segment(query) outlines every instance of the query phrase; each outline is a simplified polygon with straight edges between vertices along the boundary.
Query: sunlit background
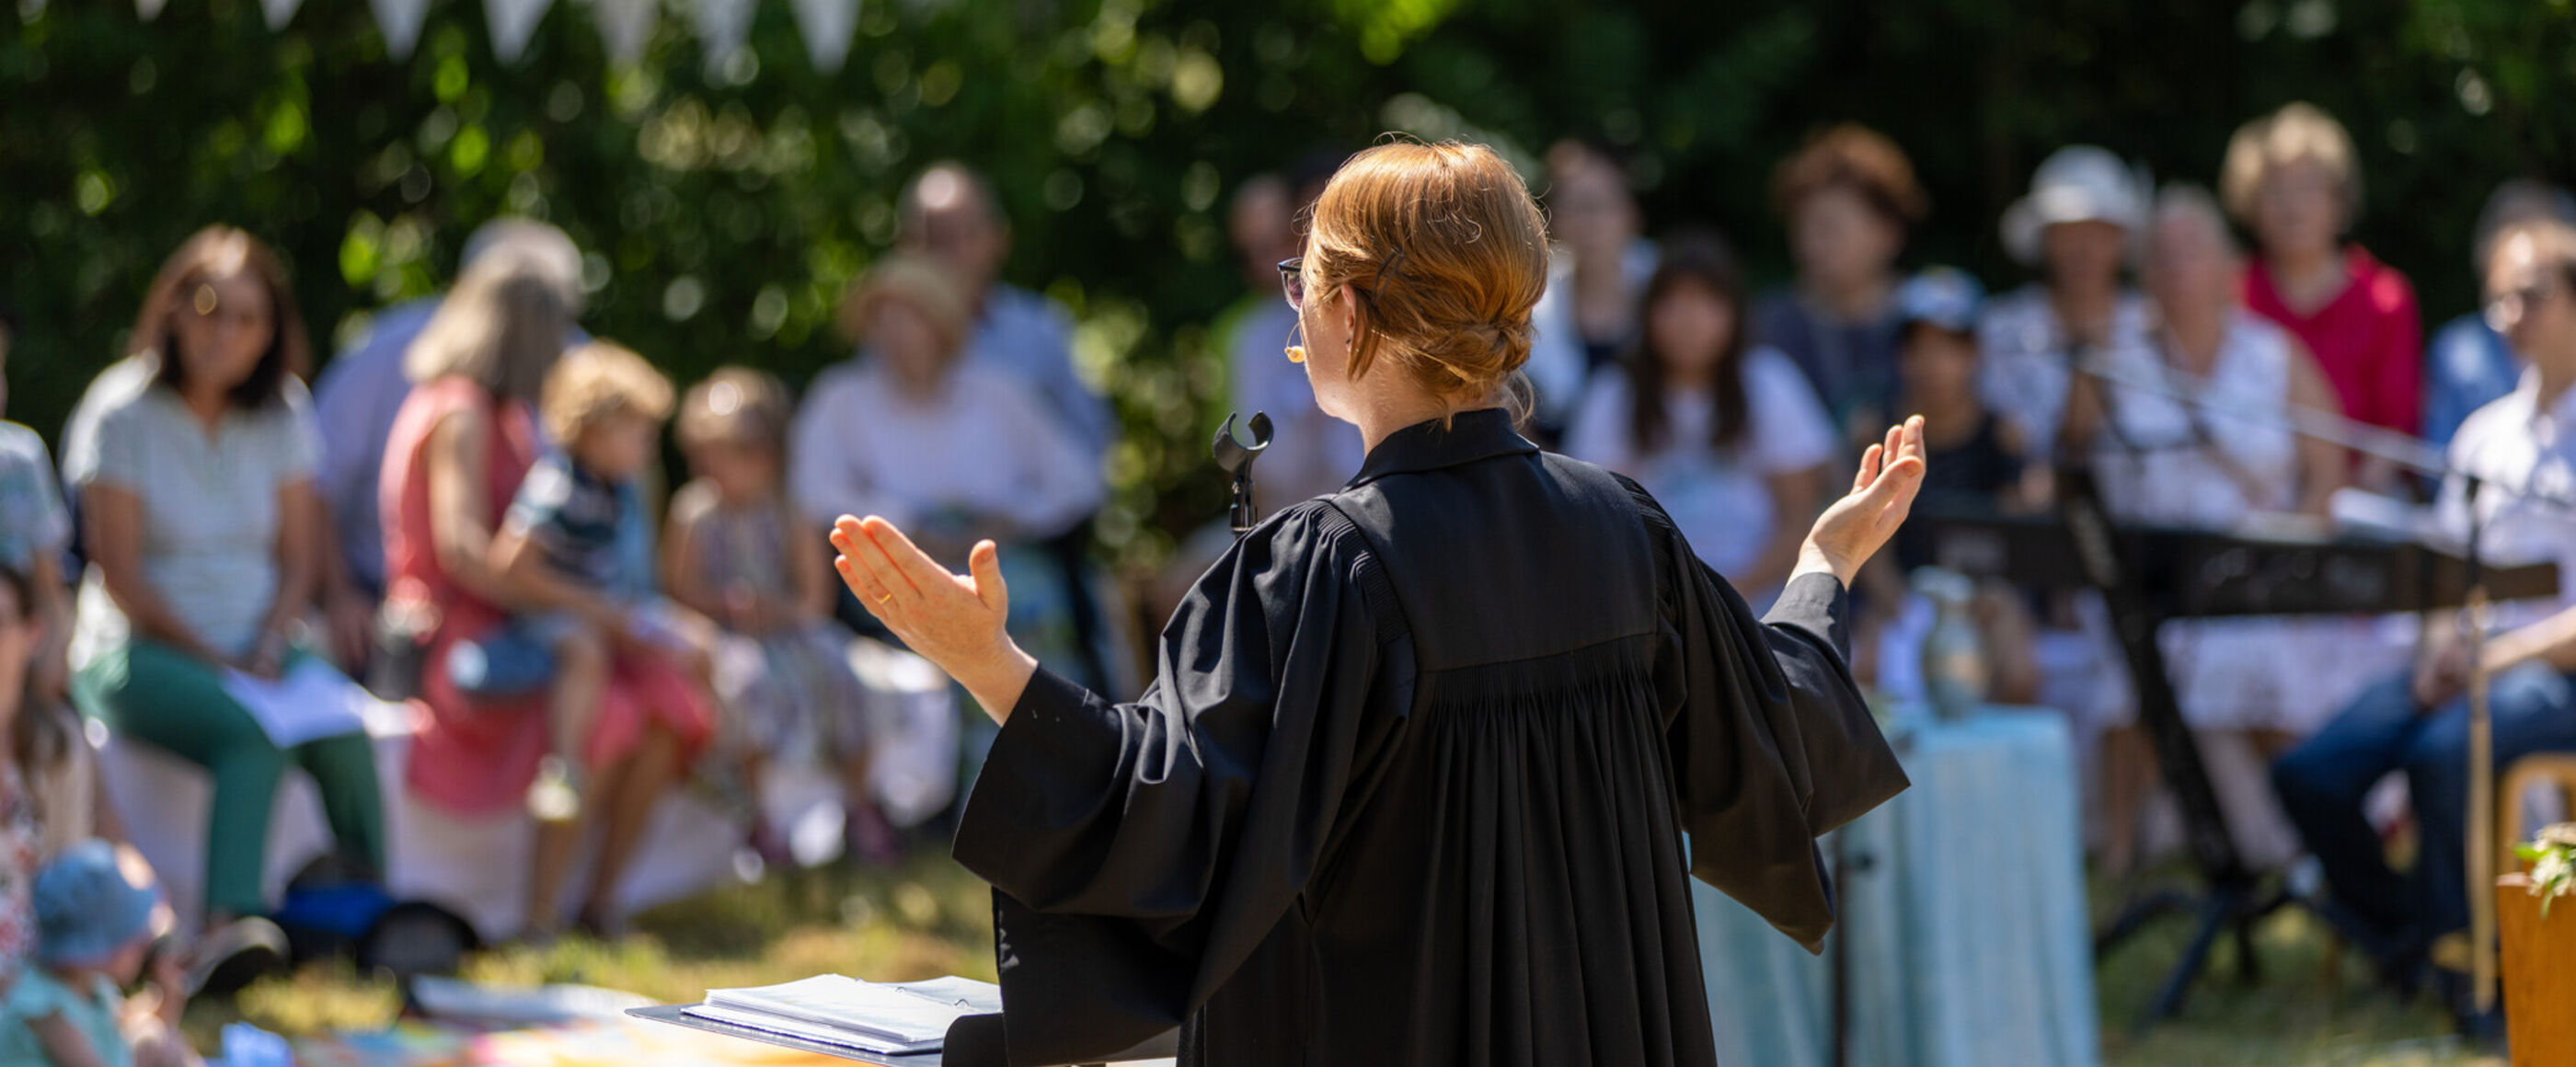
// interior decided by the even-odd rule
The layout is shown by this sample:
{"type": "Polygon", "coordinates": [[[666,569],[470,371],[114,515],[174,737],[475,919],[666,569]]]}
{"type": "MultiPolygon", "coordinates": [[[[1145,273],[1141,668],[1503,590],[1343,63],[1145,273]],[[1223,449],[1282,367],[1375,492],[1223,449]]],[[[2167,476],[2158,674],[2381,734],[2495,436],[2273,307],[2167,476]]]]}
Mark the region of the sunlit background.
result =
{"type": "Polygon", "coordinates": [[[2104,143],[2162,176],[2210,181],[2234,125],[2294,97],[2315,100],[2356,131],[2367,189],[2357,237],[2415,278],[2432,322],[2470,305],[2465,230],[2491,183],[2513,173],[2565,178],[2576,117],[2550,105],[2576,75],[2568,0],[2399,0],[2154,4],[2090,0],[1767,0],[1699,5],[1437,0],[863,0],[846,37],[807,32],[791,0],[668,1],[640,32],[615,2],[428,2],[409,54],[395,55],[377,13],[422,6],[402,0],[168,0],[148,21],[129,0],[18,0],[0,25],[0,292],[22,314],[11,414],[53,436],[79,388],[114,355],[157,257],[210,220],[242,224],[286,255],[316,338],[348,335],[372,309],[442,287],[472,226],[503,211],[551,219],[589,250],[590,329],[626,341],[684,381],[722,361],[756,362],[797,382],[846,353],[827,325],[840,289],[892,241],[899,185],[930,160],[960,157],[992,174],[1017,228],[1010,278],[1061,298],[1080,316],[1080,367],[1113,396],[1131,433],[1111,457],[1115,501],[1099,522],[1102,542],[1121,564],[1147,566],[1223,505],[1202,449],[1225,374],[1201,327],[1243,289],[1222,232],[1226,197],[1248,175],[1395,131],[1488,139],[1525,164],[1559,135],[1590,134],[1633,146],[1651,223],[1717,222],[1768,277],[1786,269],[1765,186],[1771,164],[1817,126],[1852,119],[1886,130],[1912,155],[1935,199],[1909,260],[1961,262],[2004,284],[2019,273],[1999,254],[1993,221],[2046,150],[2075,140],[2104,143]],[[493,14],[537,13],[514,61],[496,56],[493,14]],[[604,27],[638,35],[636,59],[617,62],[604,27]]]}

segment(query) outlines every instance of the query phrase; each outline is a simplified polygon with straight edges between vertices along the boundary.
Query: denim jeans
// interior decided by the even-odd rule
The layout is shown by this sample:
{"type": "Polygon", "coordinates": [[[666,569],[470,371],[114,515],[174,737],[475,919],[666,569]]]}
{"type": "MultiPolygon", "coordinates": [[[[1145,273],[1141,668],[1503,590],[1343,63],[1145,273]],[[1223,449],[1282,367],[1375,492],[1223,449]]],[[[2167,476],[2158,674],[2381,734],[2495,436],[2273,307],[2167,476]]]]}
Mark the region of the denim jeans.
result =
{"type": "MultiPolygon", "coordinates": [[[[2386,938],[2375,951],[2415,947],[2468,924],[2464,851],[2468,811],[2468,702],[2459,698],[2431,711],[2418,711],[2406,674],[2370,687],[2325,728],[2282,757],[2273,767],[2273,781],[2283,806],[2311,852],[2319,859],[2336,903],[2386,938]],[[2378,780],[2392,771],[2405,772],[2419,829],[2420,852],[2411,875],[2401,875],[2388,864],[2382,843],[2363,813],[2363,798],[2378,780]]],[[[2494,766],[2500,770],[2526,753],[2576,749],[2576,680],[2539,664],[2526,664],[2494,675],[2489,694],[2494,766]]]]}

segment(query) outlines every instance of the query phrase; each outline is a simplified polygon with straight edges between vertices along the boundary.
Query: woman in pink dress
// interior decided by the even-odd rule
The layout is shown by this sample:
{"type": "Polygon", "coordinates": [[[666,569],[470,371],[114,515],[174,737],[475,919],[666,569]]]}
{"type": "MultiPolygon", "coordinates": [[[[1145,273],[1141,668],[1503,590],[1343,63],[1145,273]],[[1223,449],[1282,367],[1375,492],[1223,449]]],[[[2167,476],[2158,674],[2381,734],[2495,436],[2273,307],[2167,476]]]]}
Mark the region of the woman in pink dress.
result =
{"type": "MultiPolygon", "coordinates": [[[[425,624],[421,696],[433,715],[412,748],[407,782],[421,797],[453,814],[496,817],[517,814],[550,744],[543,686],[509,697],[475,696],[460,689],[446,664],[452,647],[487,635],[513,612],[542,611],[605,615],[615,607],[577,594],[537,603],[538,592],[507,583],[490,559],[489,546],[503,514],[540,451],[532,403],[571,326],[561,280],[532,258],[511,256],[473,265],[406,356],[415,385],[391,431],[382,482],[390,611],[425,624]]],[[[655,805],[712,733],[712,715],[677,668],[647,657],[617,655],[582,752],[588,771],[581,818],[538,821],[524,928],[538,940],[554,934],[573,852],[588,822],[598,824],[602,839],[577,921],[592,933],[615,934],[622,926],[617,890],[655,805]]]]}

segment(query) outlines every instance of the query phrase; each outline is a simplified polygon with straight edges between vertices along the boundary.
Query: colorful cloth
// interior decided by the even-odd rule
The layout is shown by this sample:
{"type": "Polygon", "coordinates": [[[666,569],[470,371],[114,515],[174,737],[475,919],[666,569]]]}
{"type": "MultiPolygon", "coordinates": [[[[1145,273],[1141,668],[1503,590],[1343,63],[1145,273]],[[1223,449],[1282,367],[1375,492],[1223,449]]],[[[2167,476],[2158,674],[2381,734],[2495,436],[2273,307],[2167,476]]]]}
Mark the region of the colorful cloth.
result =
{"type": "Polygon", "coordinates": [[[2258,259],[2244,275],[2244,301],[2247,308],[2283,326],[2304,344],[2334,388],[2349,418],[2412,435],[2421,428],[2423,383],[2421,329],[2415,295],[2408,280],[2355,243],[2344,252],[2349,279],[2344,289],[2322,306],[2305,315],[2291,309],[2277,289],[2269,267],[2258,259]]]}
{"type": "Polygon", "coordinates": [[[0,761],[0,985],[20,974],[35,950],[35,923],[31,888],[41,863],[41,836],[35,821],[31,799],[13,761],[0,761]]]}

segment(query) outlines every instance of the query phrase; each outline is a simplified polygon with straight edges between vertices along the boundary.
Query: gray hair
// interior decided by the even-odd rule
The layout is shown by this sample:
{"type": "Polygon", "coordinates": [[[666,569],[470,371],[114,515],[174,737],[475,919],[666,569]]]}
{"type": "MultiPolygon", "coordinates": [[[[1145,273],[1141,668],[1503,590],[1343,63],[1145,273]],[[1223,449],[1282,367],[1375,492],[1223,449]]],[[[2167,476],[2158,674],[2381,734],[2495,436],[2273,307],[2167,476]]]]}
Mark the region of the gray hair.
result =
{"type": "Polygon", "coordinates": [[[461,271],[468,271],[497,252],[506,250],[526,257],[533,270],[555,287],[568,311],[578,316],[584,304],[583,257],[577,245],[557,226],[524,217],[506,216],[486,221],[468,237],[463,250],[461,271]]]}
{"type": "Polygon", "coordinates": [[[539,257],[514,248],[500,248],[472,263],[405,354],[405,374],[416,384],[451,376],[468,377],[498,397],[535,400],[546,375],[562,352],[574,324],[556,275],[539,257]]]}
{"type": "Polygon", "coordinates": [[[2189,183],[2175,183],[2165,187],[2156,198],[2151,219],[2151,229],[2159,229],[2169,221],[2183,221],[2200,228],[2230,260],[2241,258],[2242,252],[2218,202],[2205,188],[2189,183]]]}

